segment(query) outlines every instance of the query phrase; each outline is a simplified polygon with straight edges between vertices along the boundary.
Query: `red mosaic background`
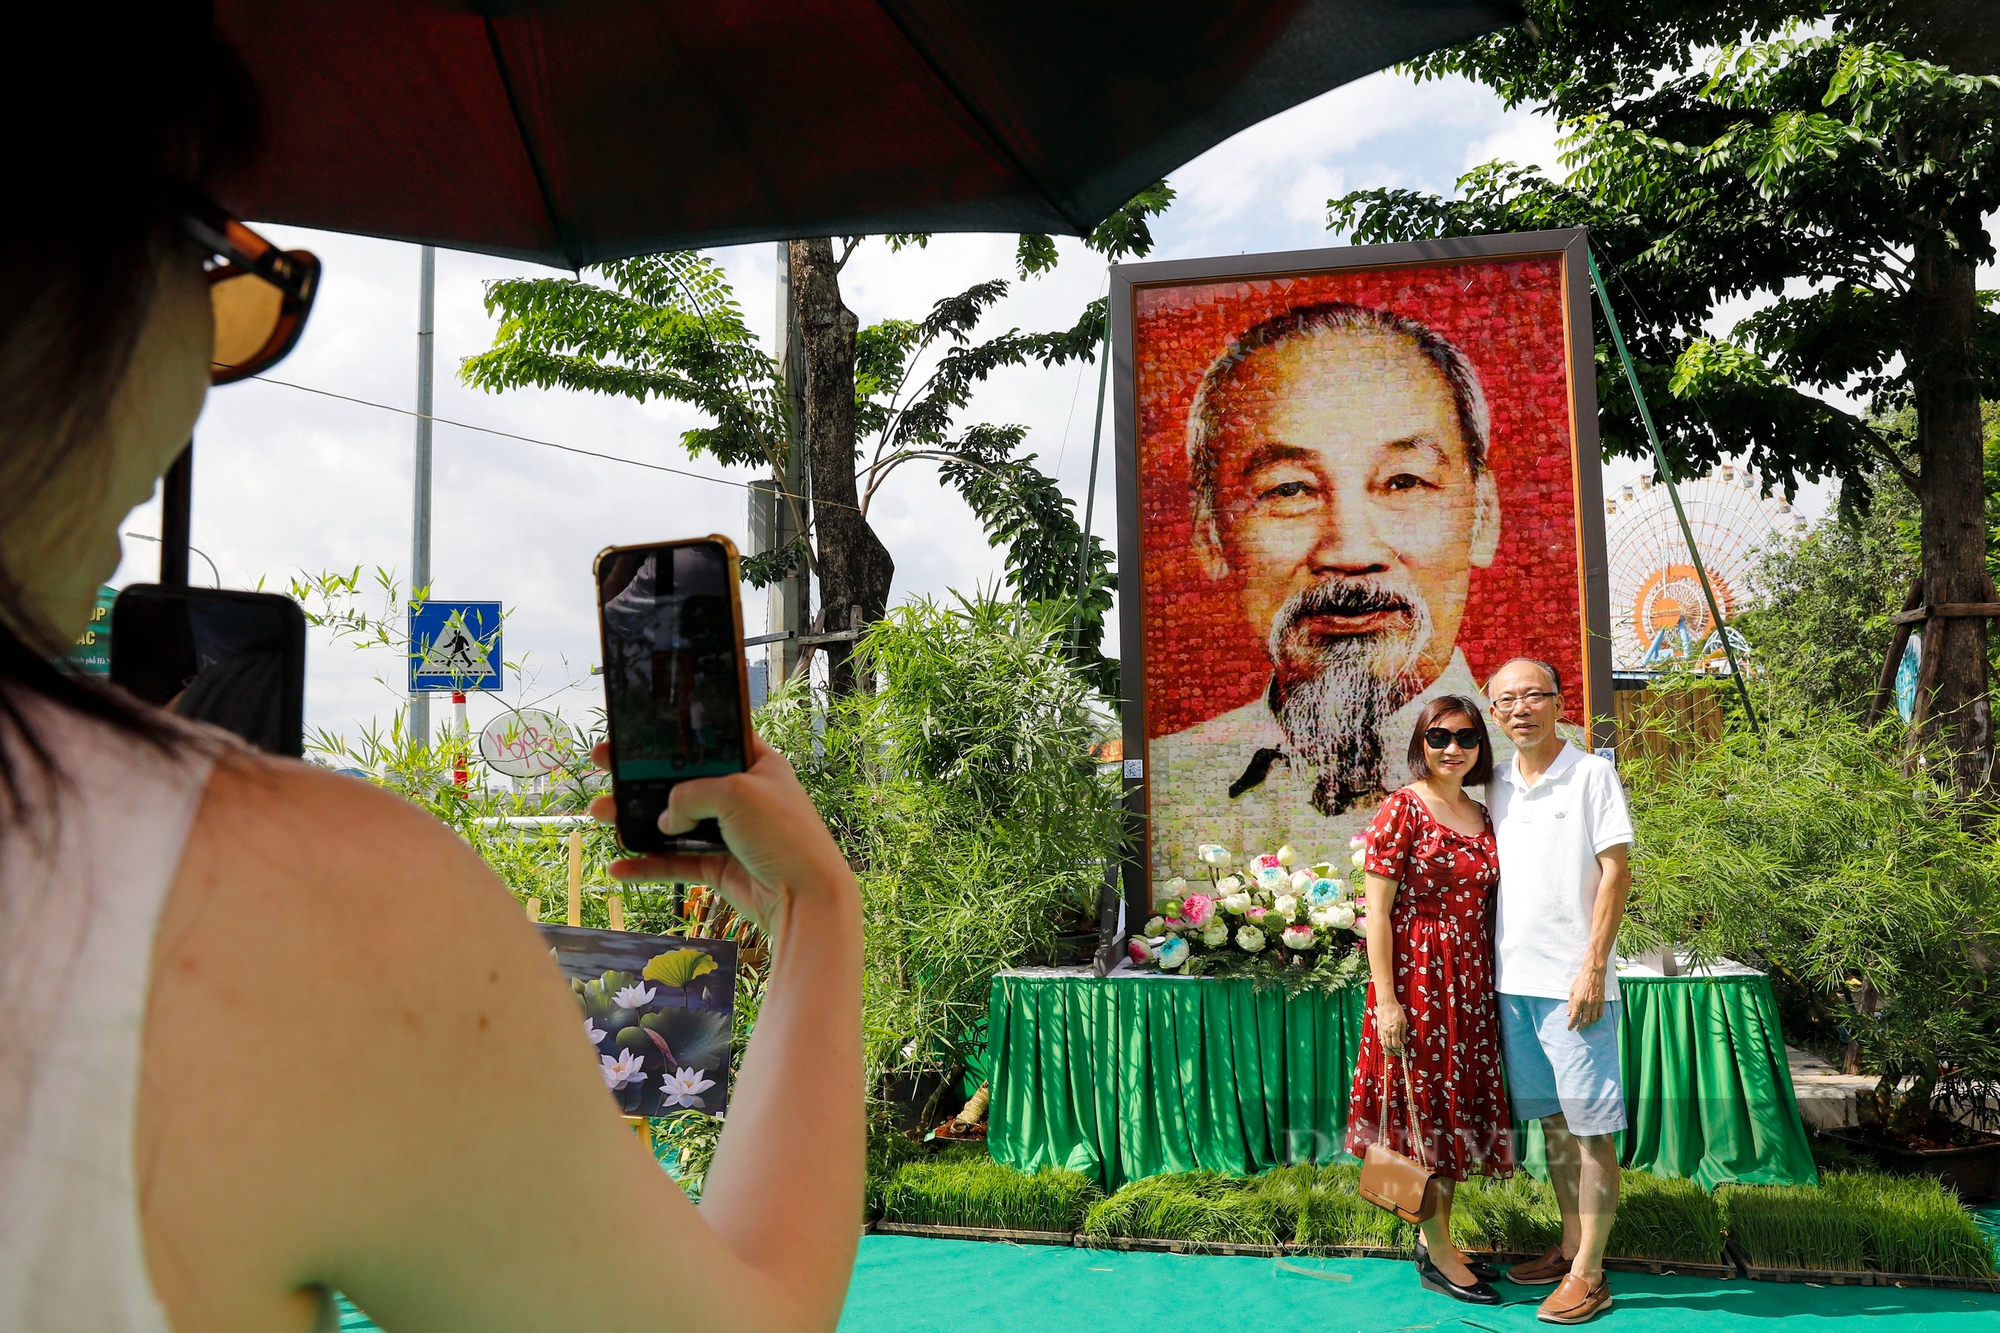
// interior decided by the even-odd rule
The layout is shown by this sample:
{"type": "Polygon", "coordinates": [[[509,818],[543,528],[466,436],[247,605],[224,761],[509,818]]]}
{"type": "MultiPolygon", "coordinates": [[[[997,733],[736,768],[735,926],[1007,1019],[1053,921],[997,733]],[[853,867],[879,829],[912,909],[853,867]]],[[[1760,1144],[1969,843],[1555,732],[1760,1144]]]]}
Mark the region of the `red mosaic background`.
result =
{"type": "Polygon", "coordinates": [[[1341,271],[1139,289],[1135,294],[1134,338],[1140,462],[1146,724],[1149,739],[1179,731],[1251,701],[1267,682],[1271,666],[1263,646],[1244,626],[1231,582],[1212,583],[1193,555],[1185,433],[1187,412],[1203,372],[1232,338],[1258,322],[1293,306],[1334,301],[1388,309],[1421,321],[1463,350],[1478,369],[1491,414],[1490,465],[1500,493],[1502,536],[1493,566],[1474,570],[1458,644],[1477,680],[1515,654],[1542,657],[1580,681],[1584,635],[1580,556],[1575,509],[1571,399],[1560,254],[1404,268],[1341,271]]]}

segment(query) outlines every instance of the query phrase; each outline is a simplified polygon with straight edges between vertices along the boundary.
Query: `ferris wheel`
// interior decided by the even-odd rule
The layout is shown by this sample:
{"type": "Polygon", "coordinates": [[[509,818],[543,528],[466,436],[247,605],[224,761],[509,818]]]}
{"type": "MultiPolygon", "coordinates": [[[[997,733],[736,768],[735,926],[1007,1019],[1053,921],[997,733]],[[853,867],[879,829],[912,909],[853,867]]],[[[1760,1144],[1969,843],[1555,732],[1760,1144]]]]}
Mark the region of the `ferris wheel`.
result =
{"type": "MultiPolygon", "coordinates": [[[[1722,650],[1668,490],[1648,476],[1614,490],[1605,502],[1614,666],[1621,670],[1644,670],[1661,666],[1668,659],[1719,659],[1722,650]]],[[[1701,478],[1679,483],[1678,490],[1695,541],[1725,621],[1747,607],[1750,579],[1759,551],[1777,539],[1793,540],[1809,526],[1790,504],[1765,492],[1747,469],[1723,464],[1701,478]]],[[[1731,631],[1732,646],[1742,647],[1742,640],[1731,631]]]]}

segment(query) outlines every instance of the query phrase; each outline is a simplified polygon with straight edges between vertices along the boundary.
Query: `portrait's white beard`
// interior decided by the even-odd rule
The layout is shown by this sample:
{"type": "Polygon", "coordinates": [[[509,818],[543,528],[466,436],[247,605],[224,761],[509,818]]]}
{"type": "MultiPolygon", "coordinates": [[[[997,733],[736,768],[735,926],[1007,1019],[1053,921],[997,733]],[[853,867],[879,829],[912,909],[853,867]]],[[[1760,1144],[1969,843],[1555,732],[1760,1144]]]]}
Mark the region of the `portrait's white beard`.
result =
{"type": "Polygon", "coordinates": [[[1339,814],[1358,800],[1378,795],[1385,779],[1381,732],[1388,719],[1425,686],[1417,667],[1435,628],[1428,605],[1414,586],[1397,577],[1377,576],[1322,582],[1293,595],[1274,619],[1268,646],[1276,668],[1275,713],[1287,740],[1287,759],[1314,771],[1312,802],[1322,814],[1339,814]],[[1403,628],[1334,638],[1314,638],[1309,618],[1315,614],[1359,614],[1374,611],[1402,612],[1409,619],[1403,628]]]}

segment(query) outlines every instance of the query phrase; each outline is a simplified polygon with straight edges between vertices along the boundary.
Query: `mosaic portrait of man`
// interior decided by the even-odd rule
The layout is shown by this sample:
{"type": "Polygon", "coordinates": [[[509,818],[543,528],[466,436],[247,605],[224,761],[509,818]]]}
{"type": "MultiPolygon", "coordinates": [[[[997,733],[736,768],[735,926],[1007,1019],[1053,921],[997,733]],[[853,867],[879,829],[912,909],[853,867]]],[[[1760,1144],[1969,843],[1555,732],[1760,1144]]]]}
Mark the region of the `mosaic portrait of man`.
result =
{"type": "MultiPolygon", "coordinates": [[[[1415,719],[1432,697],[1454,693],[1486,707],[1481,678],[1512,648],[1580,665],[1580,598],[1573,496],[1566,495],[1572,465],[1566,405],[1553,400],[1565,361],[1559,304],[1527,314],[1555,324],[1555,338],[1510,353],[1552,360],[1558,379],[1524,412],[1537,387],[1508,380],[1502,426],[1524,433],[1498,440],[1485,360],[1427,315],[1435,299],[1394,300],[1394,285],[1378,281],[1356,299],[1276,299],[1259,287],[1241,305],[1250,318],[1194,357],[1181,352],[1179,377],[1158,374],[1151,416],[1150,520],[1177,490],[1185,518],[1171,525],[1185,547],[1168,554],[1159,524],[1149,533],[1147,582],[1146,679],[1168,697],[1148,701],[1148,839],[1154,876],[1189,873],[1202,841],[1258,852],[1289,842],[1316,858],[1346,862],[1348,836],[1366,825],[1384,794],[1408,783],[1406,755],[1415,719]],[[1496,574],[1542,585],[1538,597],[1475,604],[1474,586],[1496,574]],[[1495,473],[1496,451],[1512,454],[1514,482],[1495,473]],[[1523,481],[1531,491],[1513,533],[1523,481]]],[[[1292,283],[1297,296],[1341,295],[1338,283],[1292,283]]],[[[1142,395],[1148,386],[1145,342],[1137,348],[1142,395]]],[[[1496,331],[1481,323],[1480,353],[1489,353],[1496,331]]],[[[1461,301],[1444,309],[1461,328],[1468,313],[1461,301]]],[[[1496,761],[1512,752],[1495,728],[1496,761]]]]}

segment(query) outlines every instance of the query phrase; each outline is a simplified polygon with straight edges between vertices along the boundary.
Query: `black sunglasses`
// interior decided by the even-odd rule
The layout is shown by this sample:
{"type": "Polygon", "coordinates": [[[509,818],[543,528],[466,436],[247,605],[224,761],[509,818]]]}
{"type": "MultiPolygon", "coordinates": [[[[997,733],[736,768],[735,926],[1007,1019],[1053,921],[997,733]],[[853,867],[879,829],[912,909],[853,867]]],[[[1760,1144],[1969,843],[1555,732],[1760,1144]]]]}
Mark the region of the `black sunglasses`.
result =
{"type": "Polygon", "coordinates": [[[1442,727],[1433,727],[1426,730],[1424,737],[1426,744],[1430,749],[1442,751],[1455,740],[1463,751],[1477,749],[1482,739],[1480,732],[1474,728],[1449,729],[1442,727]]]}
{"type": "Polygon", "coordinates": [[[215,325],[215,343],[211,358],[212,384],[223,384],[249,377],[276,365],[297,343],[317,293],[320,263],[309,251],[283,251],[204,196],[194,195],[188,199],[182,227],[209,253],[206,268],[215,325]]]}

